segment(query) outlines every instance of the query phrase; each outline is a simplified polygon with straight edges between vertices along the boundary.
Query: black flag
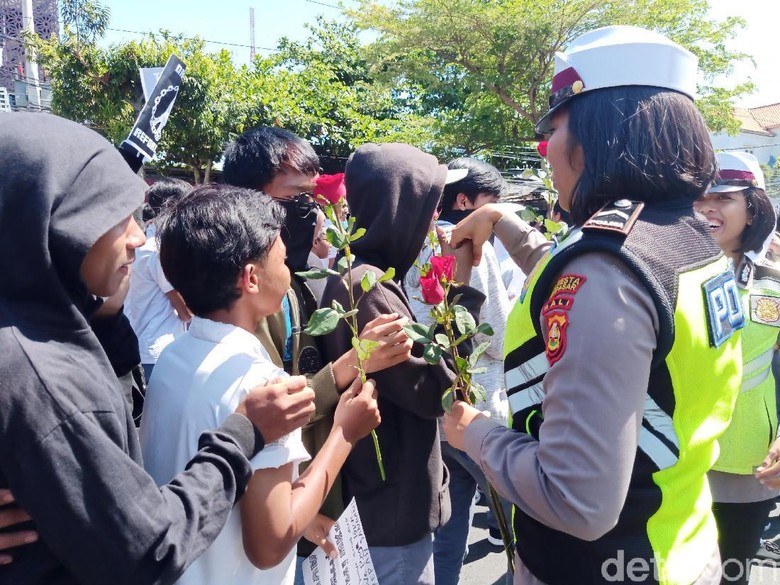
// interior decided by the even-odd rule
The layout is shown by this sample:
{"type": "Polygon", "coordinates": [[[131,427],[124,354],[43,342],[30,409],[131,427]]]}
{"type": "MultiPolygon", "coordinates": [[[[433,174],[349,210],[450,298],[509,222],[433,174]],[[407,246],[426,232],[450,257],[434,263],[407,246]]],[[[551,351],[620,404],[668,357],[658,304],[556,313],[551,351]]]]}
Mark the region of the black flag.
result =
{"type": "Polygon", "coordinates": [[[159,142],[163,128],[167,121],[179,90],[186,66],[177,56],[171,55],[147,102],[141,111],[127,139],[120,144],[119,149],[133,170],[137,172],[141,167],[144,161],[153,158],[159,142]]]}

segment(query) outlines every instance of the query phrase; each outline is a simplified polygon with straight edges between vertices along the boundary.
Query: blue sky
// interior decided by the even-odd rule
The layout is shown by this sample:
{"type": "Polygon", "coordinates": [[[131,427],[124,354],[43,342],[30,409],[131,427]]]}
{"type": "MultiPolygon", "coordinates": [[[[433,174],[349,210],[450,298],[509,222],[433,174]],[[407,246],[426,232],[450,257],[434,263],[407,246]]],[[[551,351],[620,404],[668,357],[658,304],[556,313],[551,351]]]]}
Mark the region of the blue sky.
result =
{"type": "MultiPolygon", "coordinates": [[[[336,0],[102,0],[111,10],[111,28],[105,40],[110,43],[141,37],[137,34],[119,31],[154,31],[164,28],[176,33],[200,36],[208,40],[247,46],[239,47],[217,44],[209,45],[215,50],[222,47],[229,49],[237,63],[248,62],[250,38],[249,21],[249,6],[255,8],[255,43],[258,53],[265,54],[265,48],[274,48],[282,35],[300,41],[308,35],[304,25],[321,14],[328,18],[337,18],[341,13],[336,0]]],[[[735,40],[732,48],[754,55],[755,64],[749,61],[736,64],[732,79],[744,80],[750,76],[759,88],[756,93],[740,101],[737,105],[747,107],[780,103],[780,70],[777,66],[780,46],[772,40],[777,38],[776,0],[709,0],[713,16],[722,18],[739,12],[748,22],[748,27],[735,40]]],[[[354,5],[354,0],[345,0],[346,5],[354,5]]]]}

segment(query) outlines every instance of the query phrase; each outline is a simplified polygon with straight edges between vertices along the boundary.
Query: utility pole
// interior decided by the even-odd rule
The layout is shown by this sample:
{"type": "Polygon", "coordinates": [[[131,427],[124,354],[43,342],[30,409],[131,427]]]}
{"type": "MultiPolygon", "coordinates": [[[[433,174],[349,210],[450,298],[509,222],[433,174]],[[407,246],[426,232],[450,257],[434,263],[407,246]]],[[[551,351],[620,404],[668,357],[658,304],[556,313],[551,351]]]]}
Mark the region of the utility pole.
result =
{"type": "Polygon", "coordinates": [[[249,7],[250,31],[250,64],[254,62],[255,57],[256,53],[255,40],[255,12],[253,7],[249,7]]]}
{"type": "MultiPolygon", "coordinates": [[[[33,109],[40,110],[41,106],[40,87],[38,73],[38,67],[35,58],[34,50],[30,48],[25,50],[25,77],[24,82],[26,87],[29,106],[33,109]]],[[[21,0],[23,24],[23,29],[34,35],[35,31],[32,0],[21,0]]]]}

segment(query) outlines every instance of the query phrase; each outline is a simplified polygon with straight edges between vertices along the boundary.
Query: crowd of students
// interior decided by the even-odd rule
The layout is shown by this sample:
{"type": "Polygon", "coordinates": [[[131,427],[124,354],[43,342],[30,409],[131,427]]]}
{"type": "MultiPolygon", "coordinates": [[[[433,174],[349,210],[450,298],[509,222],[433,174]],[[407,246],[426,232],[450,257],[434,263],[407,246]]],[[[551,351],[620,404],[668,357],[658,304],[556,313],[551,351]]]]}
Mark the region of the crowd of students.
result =
{"type": "Polygon", "coordinates": [[[352,333],[344,323],[323,339],[304,331],[317,307],[350,304],[343,277],[332,275],[318,289],[297,274],[312,265],[334,266],[324,235],[324,218],[314,199],[320,163],[312,145],[286,130],[263,127],[247,131],[224,149],[223,183],[196,188],[164,181],[148,190],[109,143],[83,126],[46,114],[0,113],[0,231],[3,237],[0,325],[0,583],[84,583],[289,584],[302,581],[301,560],[317,546],[336,553],[326,535],[347,502],[356,499],[379,585],[456,584],[465,553],[473,491],[490,483],[501,496],[495,515],[512,519],[515,584],[567,585],[629,581],[673,585],[747,583],[749,564],[780,483],[780,448],[772,364],[780,325],[780,270],[766,256],[776,220],[757,160],[745,152],[715,154],[695,102],[696,56],[659,34],[618,25],[585,33],[557,56],[548,113],[540,121],[561,209],[570,213],[572,228],[560,242],[549,240],[499,201],[506,185],[496,169],[475,159],[456,159],[447,165],[409,144],[365,144],[349,157],[344,176],[346,203],[362,236],[351,244],[360,338],[375,342],[361,383],[352,333]],[[425,242],[438,211],[439,253],[456,257],[452,299],[495,330],[481,382],[488,391],[484,404],[455,403],[445,414],[440,396],[456,375],[447,355],[431,365],[403,328],[413,321],[428,323],[427,309],[417,301],[421,265],[433,251],[425,242]],[[499,244],[524,275],[522,289],[507,286],[492,243],[499,244]],[[138,431],[132,393],[142,369],[147,387],[138,431]],[[146,197],[145,234],[133,217],[146,197]],[[371,430],[380,443],[385,477],[379,471],[371,430]],[[378,285],[363,292],[364,275],[375,275],[378,285]]]}

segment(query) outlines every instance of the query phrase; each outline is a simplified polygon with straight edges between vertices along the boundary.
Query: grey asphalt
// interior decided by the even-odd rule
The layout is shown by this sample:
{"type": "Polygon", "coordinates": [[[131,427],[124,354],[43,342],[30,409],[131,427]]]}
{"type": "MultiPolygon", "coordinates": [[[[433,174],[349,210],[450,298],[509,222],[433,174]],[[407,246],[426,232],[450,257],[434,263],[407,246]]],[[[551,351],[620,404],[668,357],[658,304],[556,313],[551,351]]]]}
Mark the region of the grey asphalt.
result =
{"type": "MultiPolygon", "coordinates": [[[[487,508],[478,504],[475,508],[474,520],[469,536],[469,551],[462,568],[460,585],[504,585],[506,577],[506,556],[501,548],[491,545],[487,539],[487,530],[485,517],[487,508]]],[[[776,559],[763,559],[764,566],[756,565],[751,568],[749,585],[780,585],[780,555],[775,555],[776,559]]],[[[780,503],[770,515],[769,527],[764,536],[769,539],[776,540],[780,547],[780,503]]]]}

